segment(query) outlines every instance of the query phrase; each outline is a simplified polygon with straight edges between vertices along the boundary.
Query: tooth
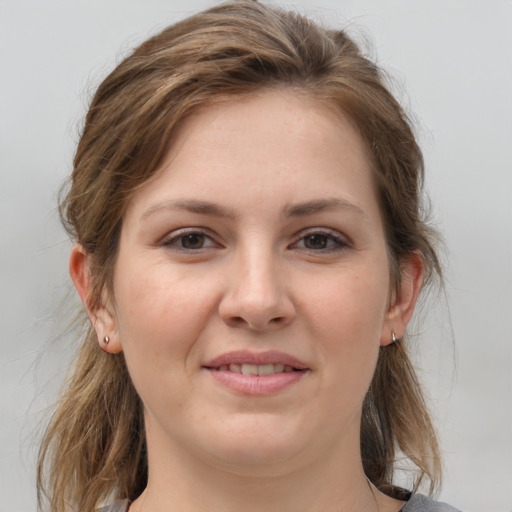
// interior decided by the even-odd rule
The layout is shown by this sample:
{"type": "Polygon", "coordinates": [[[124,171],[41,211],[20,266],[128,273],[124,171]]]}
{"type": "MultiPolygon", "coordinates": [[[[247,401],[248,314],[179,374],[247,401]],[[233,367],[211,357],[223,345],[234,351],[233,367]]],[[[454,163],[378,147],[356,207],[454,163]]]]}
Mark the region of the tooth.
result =
{"type": "Polygon", "coordinates": [[[295,371],[293,367],[289,365],[279,364],[265,364],[261,365],[247,364],[236,364],[234,363],[229,365],[222,365],[217,368],[217,370],[222,371],[228,370],[234,373],[241,373],[247,375],[251,375],[255,376],[258,375],[262,376],[285,372],[290,372],[295,371]]]}
{"type": "Polygon", "coordinates": [[[258,365],[257,367],[258,371],[258,375],[271,375],[275,373],[274,365],[272,364],[266,364],[264,365],[258,365]]]}
{"type": "Polygon", "coordinates": [[[247,364],[242,364],[241,367],[241,373],[247,375],[258,375],[258,367],[257,365],[247,364]]]}

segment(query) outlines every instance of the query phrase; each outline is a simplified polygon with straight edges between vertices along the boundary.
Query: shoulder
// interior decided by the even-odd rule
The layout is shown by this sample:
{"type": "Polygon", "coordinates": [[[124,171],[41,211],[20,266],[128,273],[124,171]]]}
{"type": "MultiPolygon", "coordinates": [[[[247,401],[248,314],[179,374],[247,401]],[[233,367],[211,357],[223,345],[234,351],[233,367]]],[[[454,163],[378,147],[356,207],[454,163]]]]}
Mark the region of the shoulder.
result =
{"type": "Polygon", "coordinates": [[[120,500],[115,502],[110,505],[103,507],[97,510],[97,512],[127,512],[128,510],[129,501],[127,500],[120,500]]]}
{"type": "Polygon", "coordinates": [[[459,510],[445,503],[438,502],[426,496],[419,494],[413,494],[412,496],[405,506],[403,507],[401,512],[460,512],[459,510]]]}

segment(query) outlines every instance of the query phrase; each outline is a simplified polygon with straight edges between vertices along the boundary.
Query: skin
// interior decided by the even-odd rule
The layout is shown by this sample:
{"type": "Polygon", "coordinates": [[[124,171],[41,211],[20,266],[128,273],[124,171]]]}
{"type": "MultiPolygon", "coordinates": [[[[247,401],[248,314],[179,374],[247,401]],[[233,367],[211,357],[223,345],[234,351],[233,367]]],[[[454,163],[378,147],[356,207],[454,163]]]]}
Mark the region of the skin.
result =
{"type": "MultiPolygon", "coordinates": [[[[390,344],[392,332],[401,337],[412,314],[422,281],[422,264],[417,253],[404,263],[401,288],[392,291],[384,231],[363,141],[347,119],[326,106],[291,91],[266,91],[246,98],[204,107],[185,121],[157,175],[134,195],[126,210],[114,274],[114,295],[106,306],[89,313],[103,350],[113,353],[123,351],[133,382],[145,406],[150,479],[146,490],[129,510],[167,511],[170,503],[179,504],[179,511],[398,511],[404,503],[388,498],[369,485],[363,473],[359,449],[361,405],[374,371],[380,345],[390,344]],[[204,367],[206,361],[232,350],[280,350],[305,362],[309,370],[296,383],[267,397],[239,394],[216,381],[204,367]],[[107,346],[102,341],[106,334],[111,338],[107,346]]],[[[90,282],[87,255],[78,244],[71,254],[70,273],[85,304],[90,282]]]]}

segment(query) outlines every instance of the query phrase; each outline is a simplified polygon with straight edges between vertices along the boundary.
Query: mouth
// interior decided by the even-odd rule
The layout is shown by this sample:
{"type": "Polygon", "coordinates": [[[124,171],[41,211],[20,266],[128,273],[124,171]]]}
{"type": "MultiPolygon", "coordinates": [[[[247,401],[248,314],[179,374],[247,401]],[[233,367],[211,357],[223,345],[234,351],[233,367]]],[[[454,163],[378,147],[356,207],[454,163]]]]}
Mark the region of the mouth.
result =
{"type": "Polygon", "coordinates": [[[211,367],[205,366],[206,369],[217,371],[226,371],[239,374],[257,376],[264,376],[273,375],[281,373],[298,372],[303,372],[307,369],[299,369],[287,364],[278,363],[276,364],[259,364],[261,365],[245,363],[240,364],[232,363],[228,365],[224,364],[217,367],[211,367]]]}
{"type": "Polygon", "coordinates": [[[255,352],[244,350],[229,352],[218,356],[211,360],[206,362],[203,367],[210,370],[221,371],[226,371],[246,375],[261,376],[309,370],[308,365],[292,355],[278,351],[255,352]]]}
{"type": "Polygon", "coordinates": [[[224,387],[229,389],[237,394],[261,396],[275,394],[288,388],[302,380],[302,377],[311,370],[305,363],[288,354],[275,351],[256,353],[248,351],[239,351],[227,353],[215,358],[202,366],[214,379],[224,387]]]}

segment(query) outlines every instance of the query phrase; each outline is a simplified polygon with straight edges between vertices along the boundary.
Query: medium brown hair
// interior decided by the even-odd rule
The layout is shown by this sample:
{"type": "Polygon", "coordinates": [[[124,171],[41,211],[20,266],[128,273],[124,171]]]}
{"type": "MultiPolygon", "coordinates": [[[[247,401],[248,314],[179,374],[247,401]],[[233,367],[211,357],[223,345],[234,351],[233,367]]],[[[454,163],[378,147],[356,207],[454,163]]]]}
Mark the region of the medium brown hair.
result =
{"type": "MultiPolygon", "coordinates": [[[[90,106],[75,157],[73,170],[60,205],[61,218],[71,237],[85,248],[91,265],[93,284],[88,305],[94,310],[112,290],[112,279],[123,216],[129,198],[153,176],[182,120],[197,108],[215,101],[228,100],[268,88],[291,88],[344,113],[355,124],[367,147],[386,233],[391,273],[395,287],[400,281],[400,265],[414,250],[422,256],[427,285],[441,271],[433,244],[434,235],[424,220],[421,205],[423,159],[406,114],[386,87],[381,71],[343,31],[325,29],[305,17],[248,0],[223,4],[184,20],[146,41],[116,67],[98,88],[90,106]]],[[[40,508],[46,499],[52,512],[75,510],[90,512],[106,500],[120,498],[135,499],[147,485],[147,463],[142,404],[130,380],[123,354],[108,355],[99,348],[93,326],[85,320],[86,330],[71,375],[41,445],[38,470],[38,495],[40,508]]],[[[426,479],[432,491],[440,479],[440,459],[436,438],[416,375],[407,354],[407,344],[405,339],[381,349],[375,374],[363,405],[361,440],[362,461],[368,478],[385,493],[401,499],[405,494],[392,483],[398,453],[413,462],[416,469],[415,488],[426,479]]]]}

